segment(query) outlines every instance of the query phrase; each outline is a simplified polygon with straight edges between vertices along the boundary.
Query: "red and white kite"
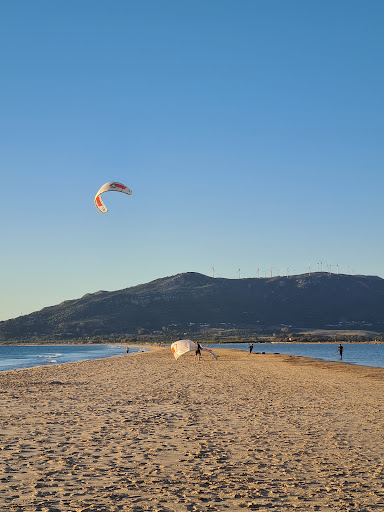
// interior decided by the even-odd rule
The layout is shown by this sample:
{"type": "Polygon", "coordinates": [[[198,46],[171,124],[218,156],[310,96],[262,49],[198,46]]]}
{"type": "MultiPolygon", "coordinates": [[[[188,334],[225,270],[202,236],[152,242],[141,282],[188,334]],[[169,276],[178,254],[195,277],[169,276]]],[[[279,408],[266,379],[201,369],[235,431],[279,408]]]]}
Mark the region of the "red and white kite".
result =
{"type": "Polygon", "coordinates": [[[110,191],[115,191],[124,193],[128,195],[132,195],[132,191],[128,187],[121,183],[117,182],[108,182],[101,187],[97,193],[94,200],[96,206],[100,212],[105,213],[108,211],[102,200],[101,195],[102,193],[110,191]]]}

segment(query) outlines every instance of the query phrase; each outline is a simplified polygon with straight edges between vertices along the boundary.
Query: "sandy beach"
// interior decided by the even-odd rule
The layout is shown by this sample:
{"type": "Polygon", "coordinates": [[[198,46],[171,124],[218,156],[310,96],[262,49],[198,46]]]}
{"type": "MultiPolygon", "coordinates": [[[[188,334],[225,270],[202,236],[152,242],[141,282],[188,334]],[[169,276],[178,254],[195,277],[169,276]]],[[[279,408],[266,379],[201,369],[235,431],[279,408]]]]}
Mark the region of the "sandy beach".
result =
{"type": "Polygon", "coordinates": [[[180,511],[235,511],[246,510],[371,512],[384,509],[384,369],[353,366],[274,354],[264,355],[224,349],[215,351],[219,357],[216,362],[206,353],[198,364],[189,354],[175,361],[169,348],[158,348],[149,352],[105,359],[0,373],[1,411],[0,510],[24,512],[180,511]]]}

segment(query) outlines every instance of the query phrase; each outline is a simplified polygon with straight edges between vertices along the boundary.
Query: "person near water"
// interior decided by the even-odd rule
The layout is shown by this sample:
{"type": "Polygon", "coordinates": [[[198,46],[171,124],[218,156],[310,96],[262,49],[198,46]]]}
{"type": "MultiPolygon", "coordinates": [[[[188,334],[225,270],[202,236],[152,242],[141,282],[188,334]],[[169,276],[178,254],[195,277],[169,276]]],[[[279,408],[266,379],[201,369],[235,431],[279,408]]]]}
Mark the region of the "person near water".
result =
{"type": "Polygon", "coordinates": [[[196,342],[195,359],[196,361],[196,358],[199,362],[200,361],[201,355],[201,345],[197,342],[196,342]]]}
{"type": "Polygon", "coordinates": [[[338,350],[340,355],[340,359],[342,359],[343,353],[343,346],[340,344],[339,343],[338,350]]]}
{"type": "Polygon", "coordinates": [[[249,354],[251,354],[253,350],[253,344],[252,342],[249,346],[249,354]]]}

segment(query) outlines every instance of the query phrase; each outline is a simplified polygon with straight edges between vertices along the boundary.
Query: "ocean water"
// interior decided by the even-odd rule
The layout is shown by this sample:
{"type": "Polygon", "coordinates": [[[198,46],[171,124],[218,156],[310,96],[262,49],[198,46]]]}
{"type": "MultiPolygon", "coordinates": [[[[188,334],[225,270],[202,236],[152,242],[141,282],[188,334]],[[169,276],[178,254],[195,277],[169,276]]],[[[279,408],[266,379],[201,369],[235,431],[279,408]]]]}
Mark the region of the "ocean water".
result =
{"type": "MultiPolygon", "coordinates": [[[[338,344],[324,343],[308,344],[310,343],[254,343],[253,352],[278,353],[308,357],[328,361],[340,361],[340,357],[338,351],[338,344]]],[[[344,348],[342,362],[351,364],[384,368],[384,344],[374,343],[367,344],[361,343],[342,343],[344,348]]],[[[211,348],[230,348],[249,351],[249,344],[210,344],[211,348]]]]}
{"type": "MultiPolygon", "coordinates": [[[[62,363],[105,358],[126,354],[126,345],[49,345],[13,346],[0,346],[0,371],[4,371],[37,366],[53,365],[62,363]]],[[[303,356],[328,361],[341,361],[337,348],[338,344],[329,344],[325,343],[313,344],[267,343],[255,343],[253,353],[276,353],[303,356]]],[[[343,362],[351,364],[384,368],[384,344],[372,344],[344,343],[343,362]]],[[[248,351],[249,344],[209,344],[209,348],[229,348],[248,351]]],[[[130,346],[130,353],[140,352],[142,348],[130,346]]]]}
{"type": "MultiPolygon", "coordinates": [[[[126,355],[126,345],[91,345],[47,345],[17,346],[13,345],[7,346],[0,346],[0,371],[4,371],[39,366],[51,365],[63,363],[105,358],[122,355],[126,355]]],[[[145,350],[141,348],[130,346],[129,353],[133,353],[145,350]]]]}

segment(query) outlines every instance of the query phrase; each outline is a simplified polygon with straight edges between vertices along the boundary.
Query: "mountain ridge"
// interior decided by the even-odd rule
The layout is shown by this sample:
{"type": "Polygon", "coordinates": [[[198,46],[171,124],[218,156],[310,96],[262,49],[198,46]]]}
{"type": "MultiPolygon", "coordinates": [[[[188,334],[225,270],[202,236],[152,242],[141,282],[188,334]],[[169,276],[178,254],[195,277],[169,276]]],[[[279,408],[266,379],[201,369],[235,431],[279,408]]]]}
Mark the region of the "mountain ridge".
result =
{"type": "Polygon", "coordinates": [[[80,298],[68,300],[21,317],[0,322],[0,340],[23,339],[33,336],[52,336],[65,338],[69,336],[93,336],[115,334],[133,334],[140,330],[159,331],[174,327],[182,328],[192,325],[207,325],[224,328],[230,326],[239,328],[272,329],[277,326],[286,325],[296,328],[338,328],[361,329],[362,327],[384,331],[384,279],[377,276],[330,274],[322,272],[285,277],[230,279],[210,277],[193,271],[156,279],[150,282],[109,292],[102,290],[84,295],[80,298]]]}

